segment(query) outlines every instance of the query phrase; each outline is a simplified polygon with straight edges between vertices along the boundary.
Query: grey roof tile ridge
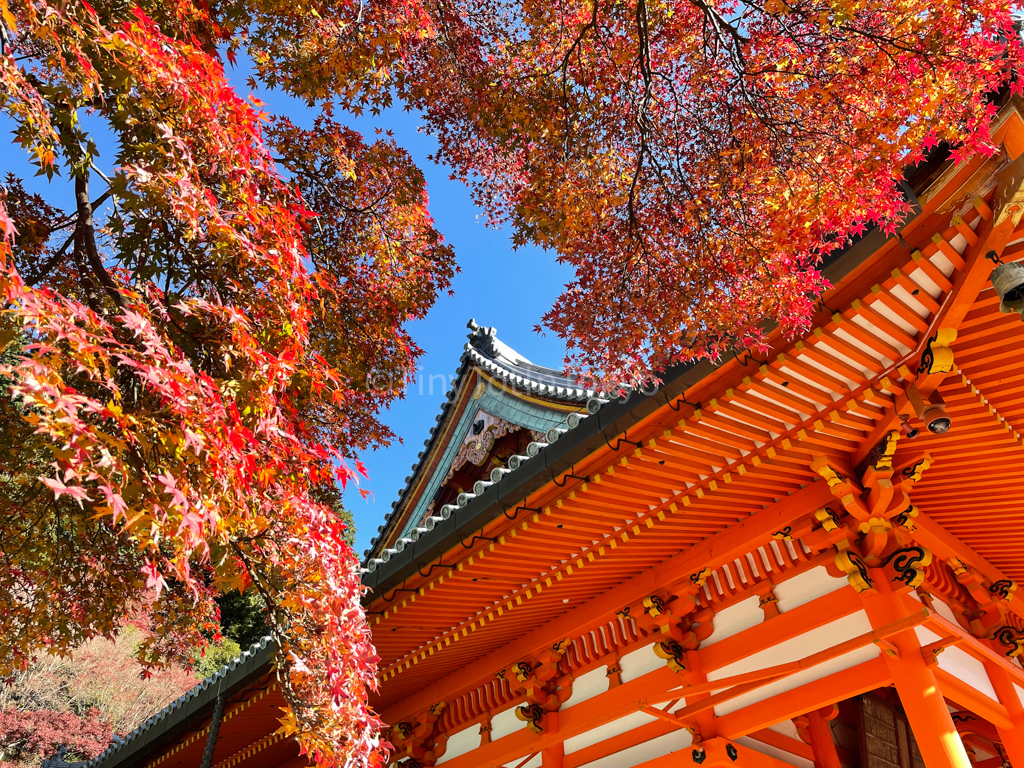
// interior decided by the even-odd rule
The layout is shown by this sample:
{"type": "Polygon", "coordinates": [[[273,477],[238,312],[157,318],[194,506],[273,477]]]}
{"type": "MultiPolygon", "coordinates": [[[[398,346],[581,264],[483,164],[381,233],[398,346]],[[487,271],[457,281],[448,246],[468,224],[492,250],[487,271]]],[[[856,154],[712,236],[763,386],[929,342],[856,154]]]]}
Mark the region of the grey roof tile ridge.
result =
{"type": "Polygon", "coordinates": [[[561,377],[558,383],[541,380],[530,376],[531,371],[517,367],[514,369],[486,356],[483,352],[467,343],[464,354],[468,354],[479,365],[496,374],[505,381],[524,387],[528,387],[532,392],[539,392],[555,397],[564,397],[582,401],[595,395],[595,391],[585,387],[567,377],[561,377]]]}
{"type": "MultiPolygon", "coordinates": [[[[857,265],[863,262],[879,245],[879,240],[884,241],[897,235],[885,235],[878,226],[858,236],[827,256],[818,267],[833,284],[837,283],[857,265]]],[[[693,360],[683,363],[678,363],[660,374],[663,384],[680,379],[689,372],[696,369],[701,360],[693,360]]],[[[374,589],[378,586],[381,576],[371,576],[378,565],[386,564],[391,559],[378,558],[378,562],[367,561],[367,566],[362,569],[363,581],[367,587],[374,589]]],[[[604,404],[615,401],[617,397],[614,393],[610,394],[602,393],[586,401],[587,415],[595,416],[604,404]]],[[[921,206],[909,184],[903,183],[904,194],[910,205],[915,216],[921,213],[921,206]]],[[[495,468],[492,473],[492,481],[497,476],[503,479],[516,470],[507,466],[495,468]]],[[[444,505],[437,521],[448,521],[453,511],[452,505],[444,505]]],[[[455,509],[460,509],[470,503],[481,494],[463,494],[460,500],[466,502],[455,509]]],[[[485,330],[493,333],[493,329],[483,329],[471,319],[469,326],[473,332],[471,338],[480,330],[485,330]]],[[[532,458],[543,453],[552,440],[542,444],[535,456],[521,458],[532,458]]],[[[715,369],[721,364],[721,359],[707,362],[715,369]]],[[[436,542],[422,541],[429,551],[436,542]]],[[[624,404],[629,400],[629,392],[624,392],[625,398],[618,397],[624,404]]],[[[418,544],[412,552],[414,560],[419,550],[418,544]]],[[[549,437],[554,431],[559,432],[557,427],[547,431],[549,437]]],[[[775,328],[773,324],[768,326],[768,330],[775,328]]],[[[429,538],[438,538],[437,533],[429,538]]],[[[538,465],[535,461],[530,467],[538,465]]],[[[559,430],[563,433],[570,430],[559,430]]],[[[471,513],[476,510],[465,510],[471,513]]],[[[385,574],[384,579],[390,578],[385,574]]],[[[405,549],[396,551],[401,553],[405,549]]]]}
{"type": "Polygon", "coordinates": [[[435,425],[430,428],[428,437],[424,443],[424,449],[417,454],[417,461],[411,468],[411,473],[406,479],[397,499],[392,503],[390,512],[385,513],[384,522],[378,529],[377,535],[372,537],[369,547],[364,551],[363,558],[364,568],[369,559],[369,555],[377,545],[379,537],[385,532],[393,514],[398,508],[408,492],[410,483],[420,470],[429,453],[435,438],[438,427],[442,422],[450,407],[457,391],[455,383],[461,379],[468,358],[469,342],[464,345],[464,353],[460,356],[453,385],[449,390],[436,418],[435,425]]]}
{"type": "Polygon", "coordinates": [[[393,554],[401,553],[407,545],[413,544],[423,539],[428,539],[438,523],[449,519],[454,512],[469,505],[489,487],[498,483],[511,474],[522,469],[530,460],[541,456],[547,447],[558,440],[561,436],[577,427],[587,418],[596,414],[608,400],[601,397],[591,397],[586,401],[586,413],[570,412],[560,426],[550,427],[545,434],[545,439],[531,442],[527,447],[527,453],[522,455],[513,455],[502,467],[495,467],[491,472],[488,480],[479,480],[474,485],[473,492],[460,494],[455,505],[449,504],[443,505],[434,515],[427,519],[429,526],[423,532],[410,539],[399,539],[394,549],[383,550],[377,558],[367,558],[362,569],[362,574],[373,573],[379,566],[388,562],[393,554]]]}
{"type": "Polygon", "coordinates": [[[119,753],[125,751],[123,757],[127,758],[129,754],[126,750],[139,739],[148,734],[154,736],[158,735],[154,730],[159,724],[164,724],[163,732],[176,723],[176,719],[170,721],[171,716],[181,711],[184,706],[206,693],[204,698],[212,699],[215,684],[220,683],[216,688],[218,692],[232,687],[252,671],[269,661],[276,648],[272,635],[267,635],[244,651],[237,657],[184,693],[123,737],[115,737],[115,741],[97,756],[86,762],[79,764],[84,768],[96,768],[101,765],[116,766],[119,753]]]}

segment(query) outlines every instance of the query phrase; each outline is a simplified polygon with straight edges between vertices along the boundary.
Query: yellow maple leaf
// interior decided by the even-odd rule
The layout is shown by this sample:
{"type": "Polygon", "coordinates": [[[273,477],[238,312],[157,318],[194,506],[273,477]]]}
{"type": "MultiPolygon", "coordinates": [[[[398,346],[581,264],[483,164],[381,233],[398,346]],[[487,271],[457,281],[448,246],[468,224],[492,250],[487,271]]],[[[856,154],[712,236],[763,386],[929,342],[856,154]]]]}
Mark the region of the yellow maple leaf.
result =
{"type": "Polygon", "coordinates": [[[14,15],[10,12],[7,0],[0,0],[0,13],[7,27],[13,32],[17,31],[16,21],[14,15]]]}
{"type": "Polygon", "coordinates": [[[299,732],[299,729],[293,712],[289,709],[282,708],[282,711],[285,716],[277,719],[280,724],[280,728],[276,732],[285,736],[289,736],[299,732]]]}

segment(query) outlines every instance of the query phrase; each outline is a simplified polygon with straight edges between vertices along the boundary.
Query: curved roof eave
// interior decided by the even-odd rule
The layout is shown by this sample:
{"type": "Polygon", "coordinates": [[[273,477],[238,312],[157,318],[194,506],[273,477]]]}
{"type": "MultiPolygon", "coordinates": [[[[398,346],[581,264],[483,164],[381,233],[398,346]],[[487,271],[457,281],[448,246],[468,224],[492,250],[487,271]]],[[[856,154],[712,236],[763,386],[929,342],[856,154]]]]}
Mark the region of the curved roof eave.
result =
{"type": "Polygon", "coordinates": [[[563,403],[576,403],[581,406],[596,395],[594,390],[586,388],[556,369],[535,365],[499,340],[495,328],[481,326],[471,319],[467,325],[470,331],[456,370],[456,376],[430,432],[399,494],[364,554],[364,565],[369,564],[373,555],[392,534],[401,521],[401,514],[417,479],[427,466],[436,448],[441,429],[452,414],[452,407],[468,374],[475,368],[485,371],[487,375],[507,386],[513,394],[544,398],[563,403]]]}

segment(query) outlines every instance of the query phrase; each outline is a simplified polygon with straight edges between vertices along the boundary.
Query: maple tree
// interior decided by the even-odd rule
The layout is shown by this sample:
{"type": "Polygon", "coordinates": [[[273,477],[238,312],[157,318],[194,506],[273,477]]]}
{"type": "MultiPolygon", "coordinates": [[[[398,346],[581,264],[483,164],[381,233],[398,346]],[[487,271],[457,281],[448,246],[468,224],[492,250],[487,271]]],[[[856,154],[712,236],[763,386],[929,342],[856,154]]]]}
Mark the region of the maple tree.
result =
{"type": "Polygon", "coordinates": [[[635,382],[673,361],[763,342],[763,322],[775,319],[790,333],[805,325],[822,288],[819,259],[874,222],[892,231],[907,210],[896,183],[905,168],[940,141],[963,153],[990,151],[991,94],[1011,80],[1021,53],[1008,5],[1000,0],[584,0],[461,0],[135,1],[0,0],[0,110],[14,126],[15,143],[74,204],[66,210],[8,175],[0,199],[1,377],[10,397],[0,399],[0,492],[5,513],[0,529],[0,673],[26,667],[39,652],[66,653],[91,637],[118,633],[118,617],[153,596],[154,634],[140,654],[153,665],[202,643],[216,626],[215,597],[241,587],[261,595],[286,673],[287,727],[321,765],[379,761],[379,724],[365,702],[376,662],[361,612],[356,560],[323,489],[358,474],[357,452],[390,439],[377,414],[396,397],[419,352],[404,324],[423,315],[454,274],[453,255],[429,217],[422,173],[389,137],[369,143],[338,120],[338,113],[379,112],[396,101],[418,111],[438,142],[437,158],[464,180],[494,223],[510,223],[515,243],[536,242],[574,266],[577,276],[544,320],[574,348],[568,361],[583,373],[635,382]],[[236,94],[223,69],[241,50],[255,66],[254,81],[321,107],[313,127],[303,128],[236,94]],[[94,132],[109,132],[118,142],[113,165],[99,167],[94,132]]]}
{"type": "Polygon", "coordinates": [[[18,764],[39,763],[43,758],[51,756],[62,747],[67,749],[69,758],[91,759],[103,751],[109,741],[110,725],[101,719],[96,709],[90,709],[82,715],[48,710],[0,710],[0,768],[17,768],[18,764]]]}
{"type": "Polygon", "coordinates": [[[241,587],[259,591],[285,668],[286,727],[319,762],[330,764],[368,758],[378,744],[378,723],[366,704],[366,688],[374,682],[375,657],[362,616],[356,558],[346,540],[345,523],[324,490],[362,470],[354,452],[389,438],[375,414],[397,395],[419,352],[402,325],[423,314],[453,275],[452,255],[427,213],[423,176],[405,153],[386,137],[369,144],[325,115],[308,131],[279,118],[267,123],[258,106],[239,97],[226,81],[217,46],[232,34],[204,5],[3,3],[0,107],[16,125],[15,138],[54,185],[66,178],[75,203],[68,213],[8,175],[0,202],[4,358],[0,373],[11,396],[1,399],[3,521],[0,527],[0,673],[25,668],[39,652],[64,655],[94,635],[113,636],[133,607],[152,599],[153,633],[138,651],[147,664],[188,658],[217,628],[215,596],[241,587]],[[115,165],[101,170],[90,124],[117,137],[115,165]]]}
{"type": "Polygon", "coordinates": [[[763,0],[652,0],[534,3],[506,0],[489,4],[459,3],[444,19],[446,36],[456,29],[475,55],[449,59],[449,66],[417,67],[407,87],[440,142],[439,159],[452,165],[496,221],[512,225],[515,241],[542,243],[575,268],[575,277],[543,321],[573,345],[568,362],[582,373],[636,384],[669,364],[764,344],[766,320],[776,321],[788,335],[806,329],[825,282],[818,269],[821,259],[875,223],[892,234],[909,209],[897,182],[939,142],[953,147],[955,157],[994,152],[987,132],[996,108],[991,96],[1010,81],[1021,61],[1021,40],[1013,25],[1012,5],[998,0],[763,0]]]}

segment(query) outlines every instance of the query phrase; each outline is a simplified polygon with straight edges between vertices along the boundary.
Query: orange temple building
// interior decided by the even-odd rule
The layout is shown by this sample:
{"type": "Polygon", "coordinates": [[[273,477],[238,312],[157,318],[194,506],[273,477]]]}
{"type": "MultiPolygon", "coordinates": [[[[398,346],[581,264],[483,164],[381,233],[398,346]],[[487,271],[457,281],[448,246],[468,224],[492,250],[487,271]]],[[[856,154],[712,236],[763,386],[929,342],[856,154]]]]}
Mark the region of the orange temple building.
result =
{"type": "MultiPolygon", "coordinates": [[[[659,387],[622,397],[594,397],[554,371],[522,360],[488,329],[473,326],[455,384],[420,461],[365,560],[366,610],[381,661],[374,705],[390,728],[394,764],[406,768],[667,768],[681,766],[756,768],[1024,768],[1024,589],[1024,367],[1023,278],[1003,266],[1024,258],[1024,107],[1008,100],[992,127],[999,152],[955,164],[939,155],[908,174],[904,188],[914,210],[897,236],[874,231],[825,263],[833,288],[822,299],[811,333],[791,341],[776,335],[769,355],[744,354],[670,369],[659,387]]],[[[305,765],[294,743],[275,734],[281,701],[270,666],[272,648],[258,647],[88,764],[93,768],[263,768],[305,765]]]]}

